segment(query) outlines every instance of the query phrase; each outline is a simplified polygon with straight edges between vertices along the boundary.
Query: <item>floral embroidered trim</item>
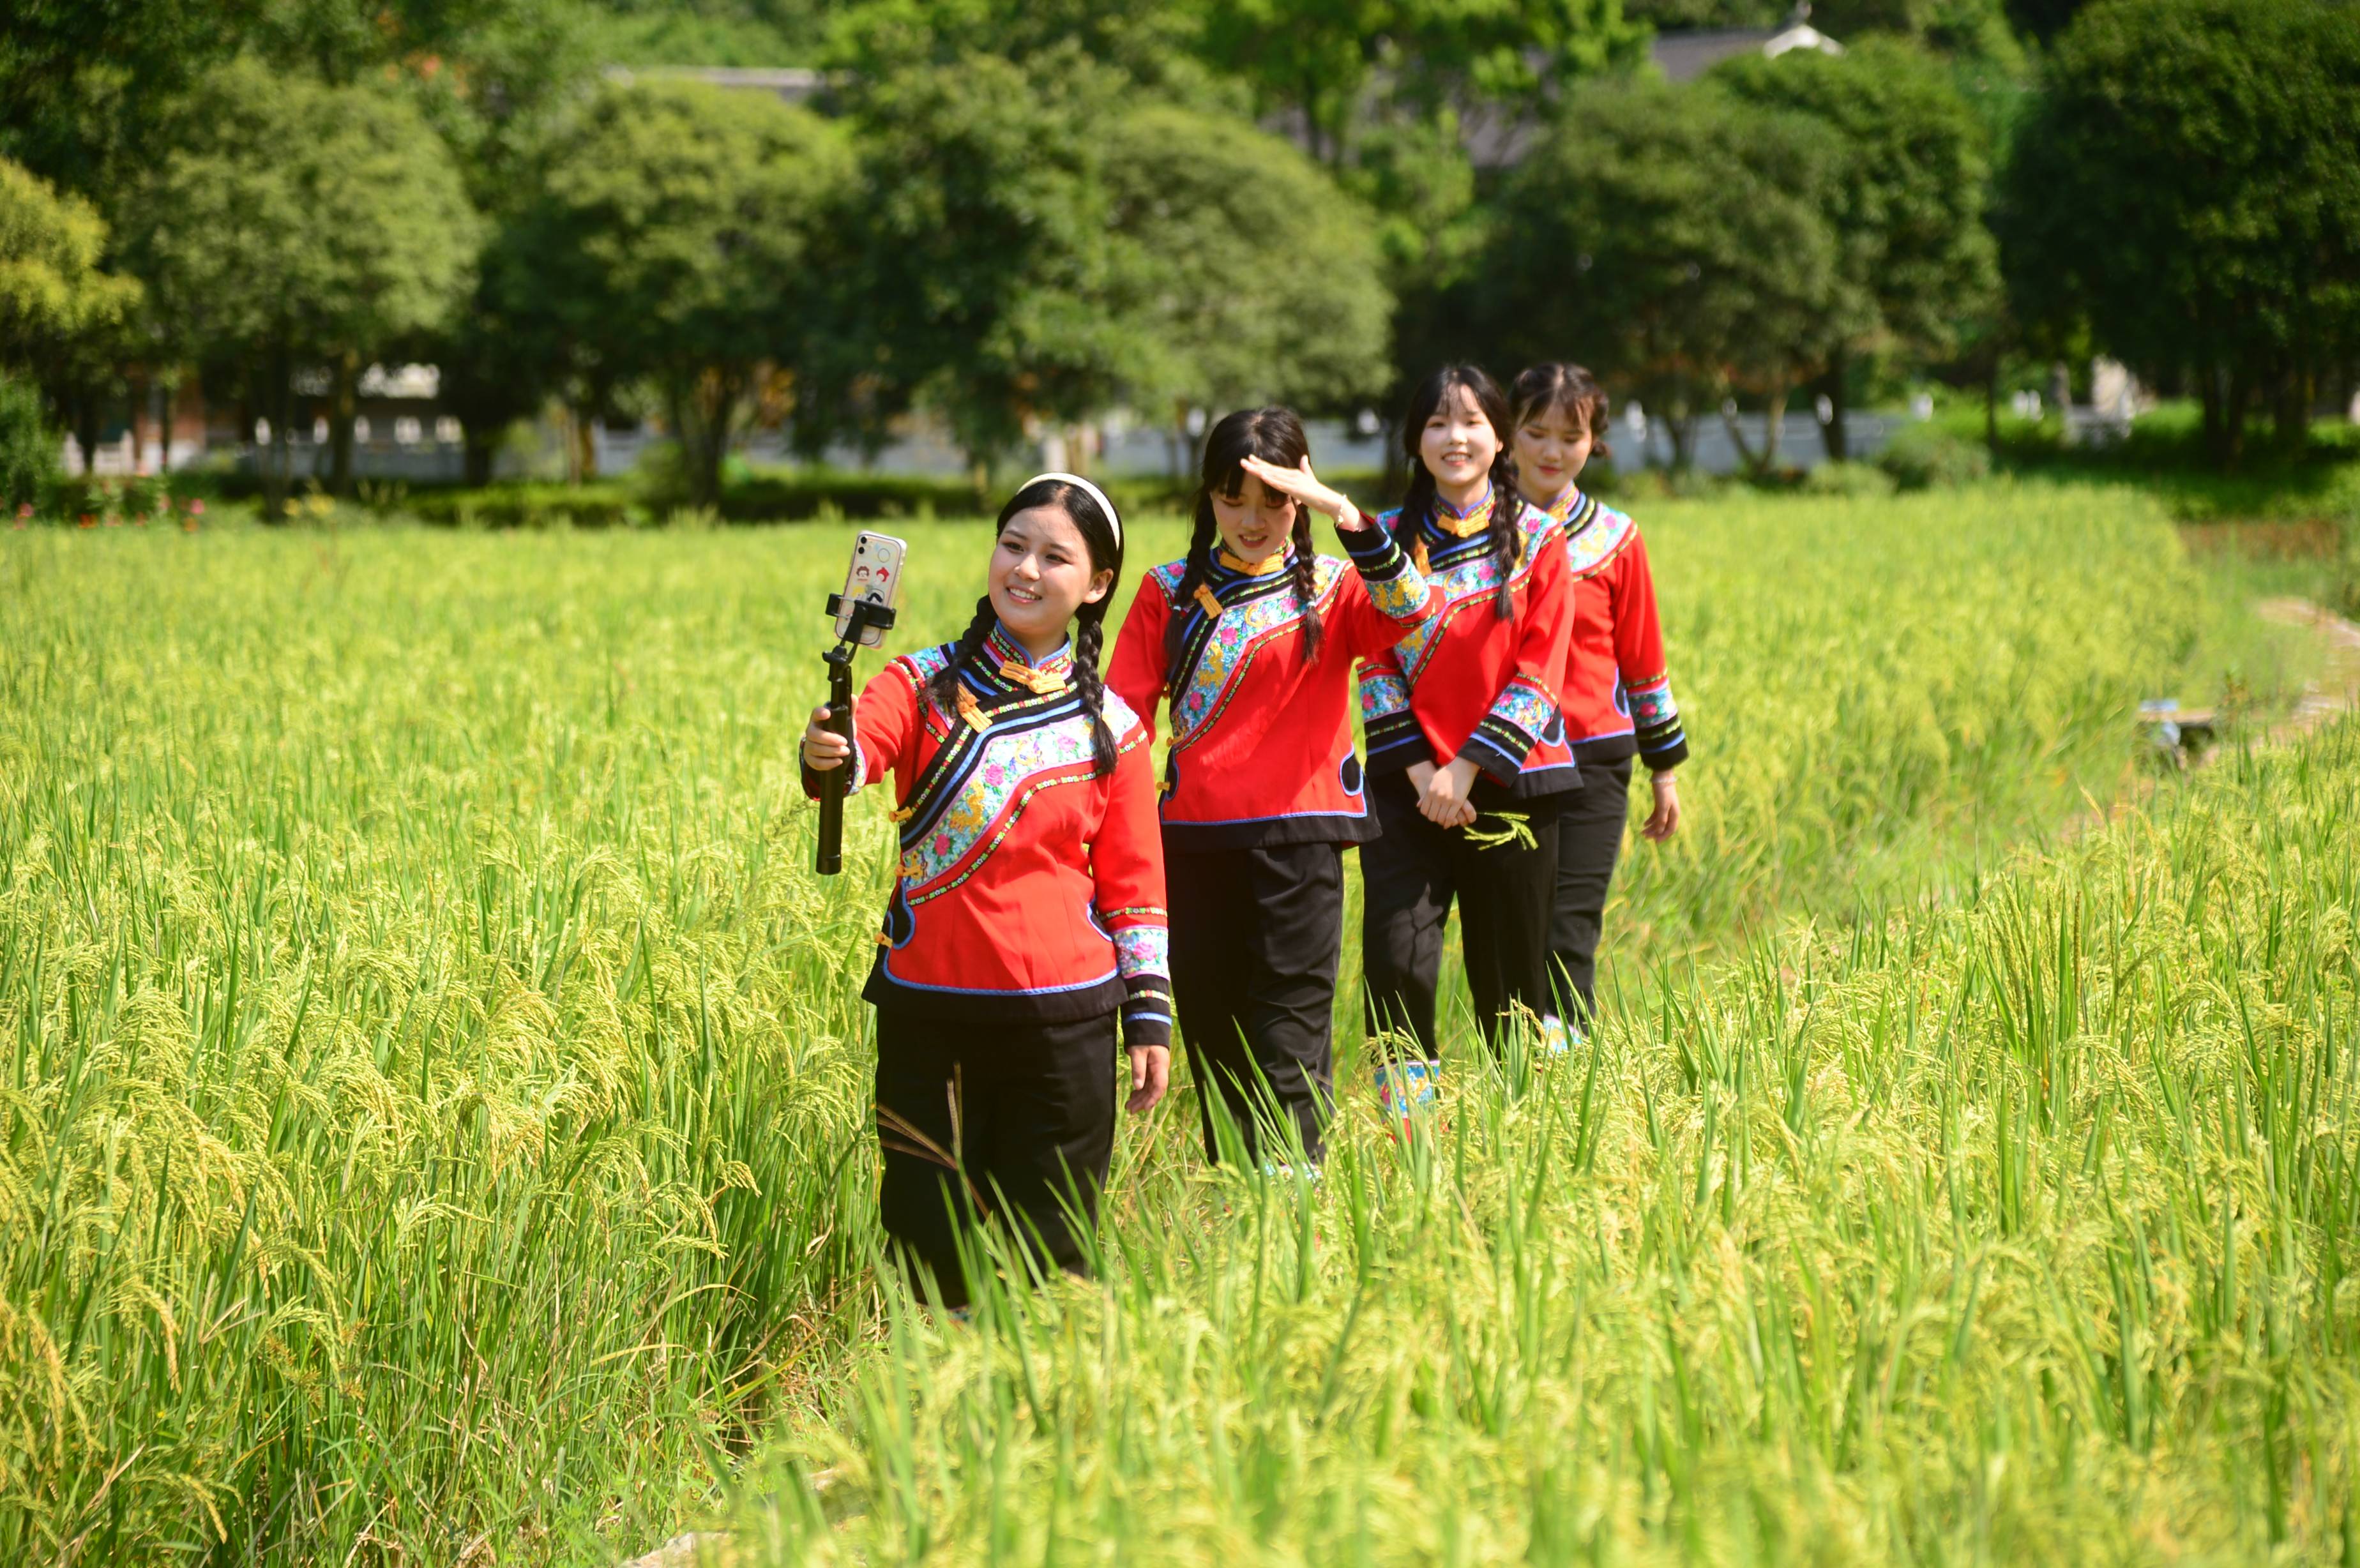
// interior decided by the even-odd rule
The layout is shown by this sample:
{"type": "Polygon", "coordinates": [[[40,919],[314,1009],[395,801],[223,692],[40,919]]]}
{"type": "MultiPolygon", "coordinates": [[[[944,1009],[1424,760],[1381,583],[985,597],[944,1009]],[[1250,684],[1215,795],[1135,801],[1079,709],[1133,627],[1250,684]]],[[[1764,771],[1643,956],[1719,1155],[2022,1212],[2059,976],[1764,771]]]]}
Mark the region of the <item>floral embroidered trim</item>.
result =
{"type": "Polygon", "coordinates": [[[1169,974],[1169,934],[1166,927],[1144,925],[1126,928],[1113,934],[1119,973],[1128,981],[1135,976],[1162,979],[1169,974]]]}
{"type": "MultiPolygon", "coordinates": [[[[1238,604],[1227,605],[1205,637],[1185,686],[1169,698],[1174,746],[1184,746],[1219,715],[1256,649],[1300,624],[1301,617],[1291,593],[1258,588],[1250,591],[1255,595],[1238,604]]],[[[1314,560],[1314,606],[1329,602],[1345,569],[1343,563],[1327,556],[1314,560]]]]}

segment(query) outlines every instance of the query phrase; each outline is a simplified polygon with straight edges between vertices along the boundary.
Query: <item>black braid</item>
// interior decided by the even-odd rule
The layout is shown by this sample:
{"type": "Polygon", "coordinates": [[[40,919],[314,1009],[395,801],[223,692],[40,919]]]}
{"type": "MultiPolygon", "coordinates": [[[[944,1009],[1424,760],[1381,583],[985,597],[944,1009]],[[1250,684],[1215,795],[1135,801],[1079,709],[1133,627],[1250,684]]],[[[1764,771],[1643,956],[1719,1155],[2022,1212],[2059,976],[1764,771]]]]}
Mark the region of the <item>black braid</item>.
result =
{"type": "Polygon", "coordinates": [[[1513,615],[1513,574],[1521,559],[1523,498],[1515,484],[1512,452],[1504,440],[1489,473],[1494,504],[1487,526],[1490,552],[1499,579],[1494,600],[1495,617],[1510,621],[1513,615]]]}
{"type": "Polygon", "coordinates": [[[947,718],[956,718],[960,673],[983,647],[998,619],[988,594],[978,599],[974,616],[961,636],[949,661],[928,681],[925,691],[928,701],[947,718]]]}
{"type": "Polygon", "coordinates": [[[1435,481],[1414,449],[1410,454],[1411,473],[1403,505],[1396,515],[1393,528],[1396,543],[1405,553],[1415,549],[1422,527],[1435,515],[1437,495],[1435,481]]]}
{"type": "Polygon", "coordinates": [[[1172,601],[1173,613],[1167,620],[1164,651],[1166,662],[1165,680],[1168,687],[1179,676],[1178,662],[1184,639],[1183,627],[1186,609],[1209,575],[1217,524],[1210,495],[1200,492],[1194,509],[1193,526],[1184,572],[1172,601]]]}
{"type": "Polygon", "coordinates": [[[1076,684],[1093,730],[1094,778],[1108,778],[1115,768],[1117,757],[1115,740],[1102,716],[1103,687],[1098,666],[1102,637],[1102,623],[1110,594],[1094,604],[1086,604],[1078,609],[1073,641],[1073,659],[1076,684]]]}
{"type": "Polygon", "coordinates": [[[1315,559],[1309,509],[1298,504],[1292,536],[1295,554],[1291,568],[1292,590],[1302,628],[1306,663],[1317,656],[1325,629],[1313,602],[1316,587],[1315,559]]]}

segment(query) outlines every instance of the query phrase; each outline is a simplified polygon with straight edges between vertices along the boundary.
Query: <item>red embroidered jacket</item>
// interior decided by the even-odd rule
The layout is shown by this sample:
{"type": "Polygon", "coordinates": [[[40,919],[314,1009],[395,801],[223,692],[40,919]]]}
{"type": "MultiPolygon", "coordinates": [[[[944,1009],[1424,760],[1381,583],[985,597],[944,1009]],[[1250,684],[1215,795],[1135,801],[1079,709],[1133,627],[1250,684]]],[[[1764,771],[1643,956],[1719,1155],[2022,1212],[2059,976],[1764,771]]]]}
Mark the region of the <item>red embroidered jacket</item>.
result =
{"type": "MultiPolygon", "coordinates": [[[[1164,867],[1147,731],[1117,692],[1104,692],[1101,714],[1119,748],[1116,768],[1107,779],[1094,778],[1091,726],[1072,682],[1069,651],[1032,665],[1021,647],[996,627],[981,654],[963,670],[958,711],[946,714],[925,699],[923,686],[956,652],[950,643],[891,659],[854,702],[856,743],[847,793],[892,777],[900,831],[900,866],[865,998],[876,1004],[960,1020],[1076,1020],[1120,1008],[1128,1045],[1167,1045],[1172,1024],[1164,867]]],[[[805,790],[816,796],[819,775],[804,768],[805,790]]]]}
{"type": "Polygon", "coordinates": [[[1390,647],[1425,617],[1428,594],[1423,577],[1386,530],[1370,527],[1338,532],[1351,556],[1351,568],[1332,557],[1314,557],[1311,603],[1323,626],[1317,655],[1306,658],[1288,549],[1256,573],[1235,569],[1218,550],[1196,591],[1182,597],[1186,561],[1164,563],[1147,573],[1125,619],[1109,670],[1108,683],[1153,729],[1156,704],[1169,688],[1171,743],[1167,757],[1161,815],[1167,851],[1208,850],[1311,842],[1360,843],[1374,835],[1349,723],[1353,661],[1390,647]],[[1182,640],[1175,663],[1167,670],[1166,636],[1176,615],[1182,640]]]}
{"type": "Polygon", "coordinates": [[[1568,738],[1579,762],[1610,762],[1636,755],[1651,771],[1667,772],[1688,758],[1688,749],[1668,678],[1652,577],[1644,541],[1633,519],[1570,486],[1549,511],[1564,525],[1574,608],[1566,665],[1559,691],[1568,738]]]}
{"type": "MultiPolygon", "coordinates": [[[[1360,694],[1370,771],[1380,775],[1426,761],[1440,766],[1464,755],[1481,768],[1477,791],[1492,799],[1524,800],[1564,791],[1578,783],[1577,764],[1567,744],[1557,693],[1571,613],[1570,585],[1558,523],[1546,512],[1510,498],[1518,510],[1518,552],[1511,575],[1514,615],[1502,621],[1493,611],[1498,575],[1484,527],[1492,501],[1489,496],[1462,519],[1443,506],[1417,526],[1413,546],[1434,597],[1429,615],[1395,647],[1371,657],[1360,670],[1360,694]]],[[[1378,519],[1389,530],[1400,528],[1397,510],[1378,519]]]]}

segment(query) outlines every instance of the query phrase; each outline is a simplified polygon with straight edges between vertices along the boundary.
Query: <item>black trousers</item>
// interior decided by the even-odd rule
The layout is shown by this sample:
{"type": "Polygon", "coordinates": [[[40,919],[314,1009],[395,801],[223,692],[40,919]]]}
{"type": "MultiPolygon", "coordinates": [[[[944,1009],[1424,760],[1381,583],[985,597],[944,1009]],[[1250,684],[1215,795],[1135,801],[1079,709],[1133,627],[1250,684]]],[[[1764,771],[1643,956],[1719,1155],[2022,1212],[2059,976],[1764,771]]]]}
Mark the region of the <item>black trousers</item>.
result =
{"type": "MultiPolygon", "coordinates": [[[[1464,830],[1439,828],[1419,814],[1405,775],[1379,780],[1370,792],[1382,835],[1361,848],[1364,890],[1363,960],[1368,993],[1368,1028],[1409,1032],[1428,1061],[1437,1059],[1437,994],[1446,924],[1454,898],[1459,907],[1465,965],[1477,1018],[1487,1041],[1496,1046],[1503,1019],[1520,1006],[1538,1016],[1554,1010],[1548,975],[1548,927],[1557,865],[1557,796],[1501,807],[1525,816],[1535,844],[1477,844],[1464,830]]],[[[1489,836],[1507,827],[1492,810],[1482,811],[1474,832],[1489,836]]]]}
{"type": "Polygon", "coordinates": [[[1582,764],[1579,788],[1559,798],[1565,802],[1559,820],[1555,902],[1550,930],[1551,964],[1562,1016],[1585,1022],[1595,1014],[1596,954],[1601,933],[1603,910],[1626,829],[1633,760],[1582,764]]]}
{"type": "MultiPolygon", "coordinates": [[[[1250,1160],[1263,1158],[1264,1121],[1290,1123],[1306,1156],[1317,1161],[1332,1093],[1332,1021],[1343,912],[1342,846],[1333,842],[1166,855],[1166,876],[1175,996],[1183,1039],[1197,1081],[1207,1158],[1218,1163],[1217,1104],[1235,1126],[1250,1160]]],[[[1273,1157],[1291,1157],[1292,1149],[1273,1145],[1273,1157]]]]}
{"type": "Polygon", "coordinates": [[[1003,1225],[1035,1268],[1087,1272],[1087,1254],[1068,1207],[1078,1206],[1081,1227],[1094,1225],[1098,1194],[1109,1167],[1116,1119],[1118,1014],[1062,1023],[977,1024],[910,1015],[903,1009],[878,1008],[877,1095],[882,1169],[880,1215],[902,1266],[923,1265],[946,1306],[966,1305],[968,1285],[960,1257],[961,1235],[986,1220],[1003,1225]],[[911,1129],[958,1161],[956,1171],[926,1152],[911,1129]]]}

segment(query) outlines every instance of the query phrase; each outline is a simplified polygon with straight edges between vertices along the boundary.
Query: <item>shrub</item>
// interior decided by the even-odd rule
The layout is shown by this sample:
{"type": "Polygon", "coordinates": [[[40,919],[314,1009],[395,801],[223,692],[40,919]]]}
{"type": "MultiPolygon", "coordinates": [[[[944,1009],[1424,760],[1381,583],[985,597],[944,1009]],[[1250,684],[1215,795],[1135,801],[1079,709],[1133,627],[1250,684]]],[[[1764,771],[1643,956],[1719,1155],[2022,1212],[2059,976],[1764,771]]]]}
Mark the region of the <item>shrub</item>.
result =
{"type": "Polygon", "coordinates": [[[27,503],[37,503],[57,467],[58,443],[44,419],[38,394],[29,387],[0,376],[0,500],[11,509],[27,503]]]}
{"type": "Polygon", "coordinates": [[[1847,461],[1825,463],[1805,473],[1798,486],[1804,493],[1821,495],[1870,497],[1893,494],[1896,486],[1895,476],[1871,463],[1847,461]]]}
{"type": "Polygon", "coordinates": [[[1983,446],[1915,424],[1900,429],[1874,459],[1874,464],[1902,491],[1955,487],[1984,478],[1990,474],[1990,454],[1983,446]]]}

